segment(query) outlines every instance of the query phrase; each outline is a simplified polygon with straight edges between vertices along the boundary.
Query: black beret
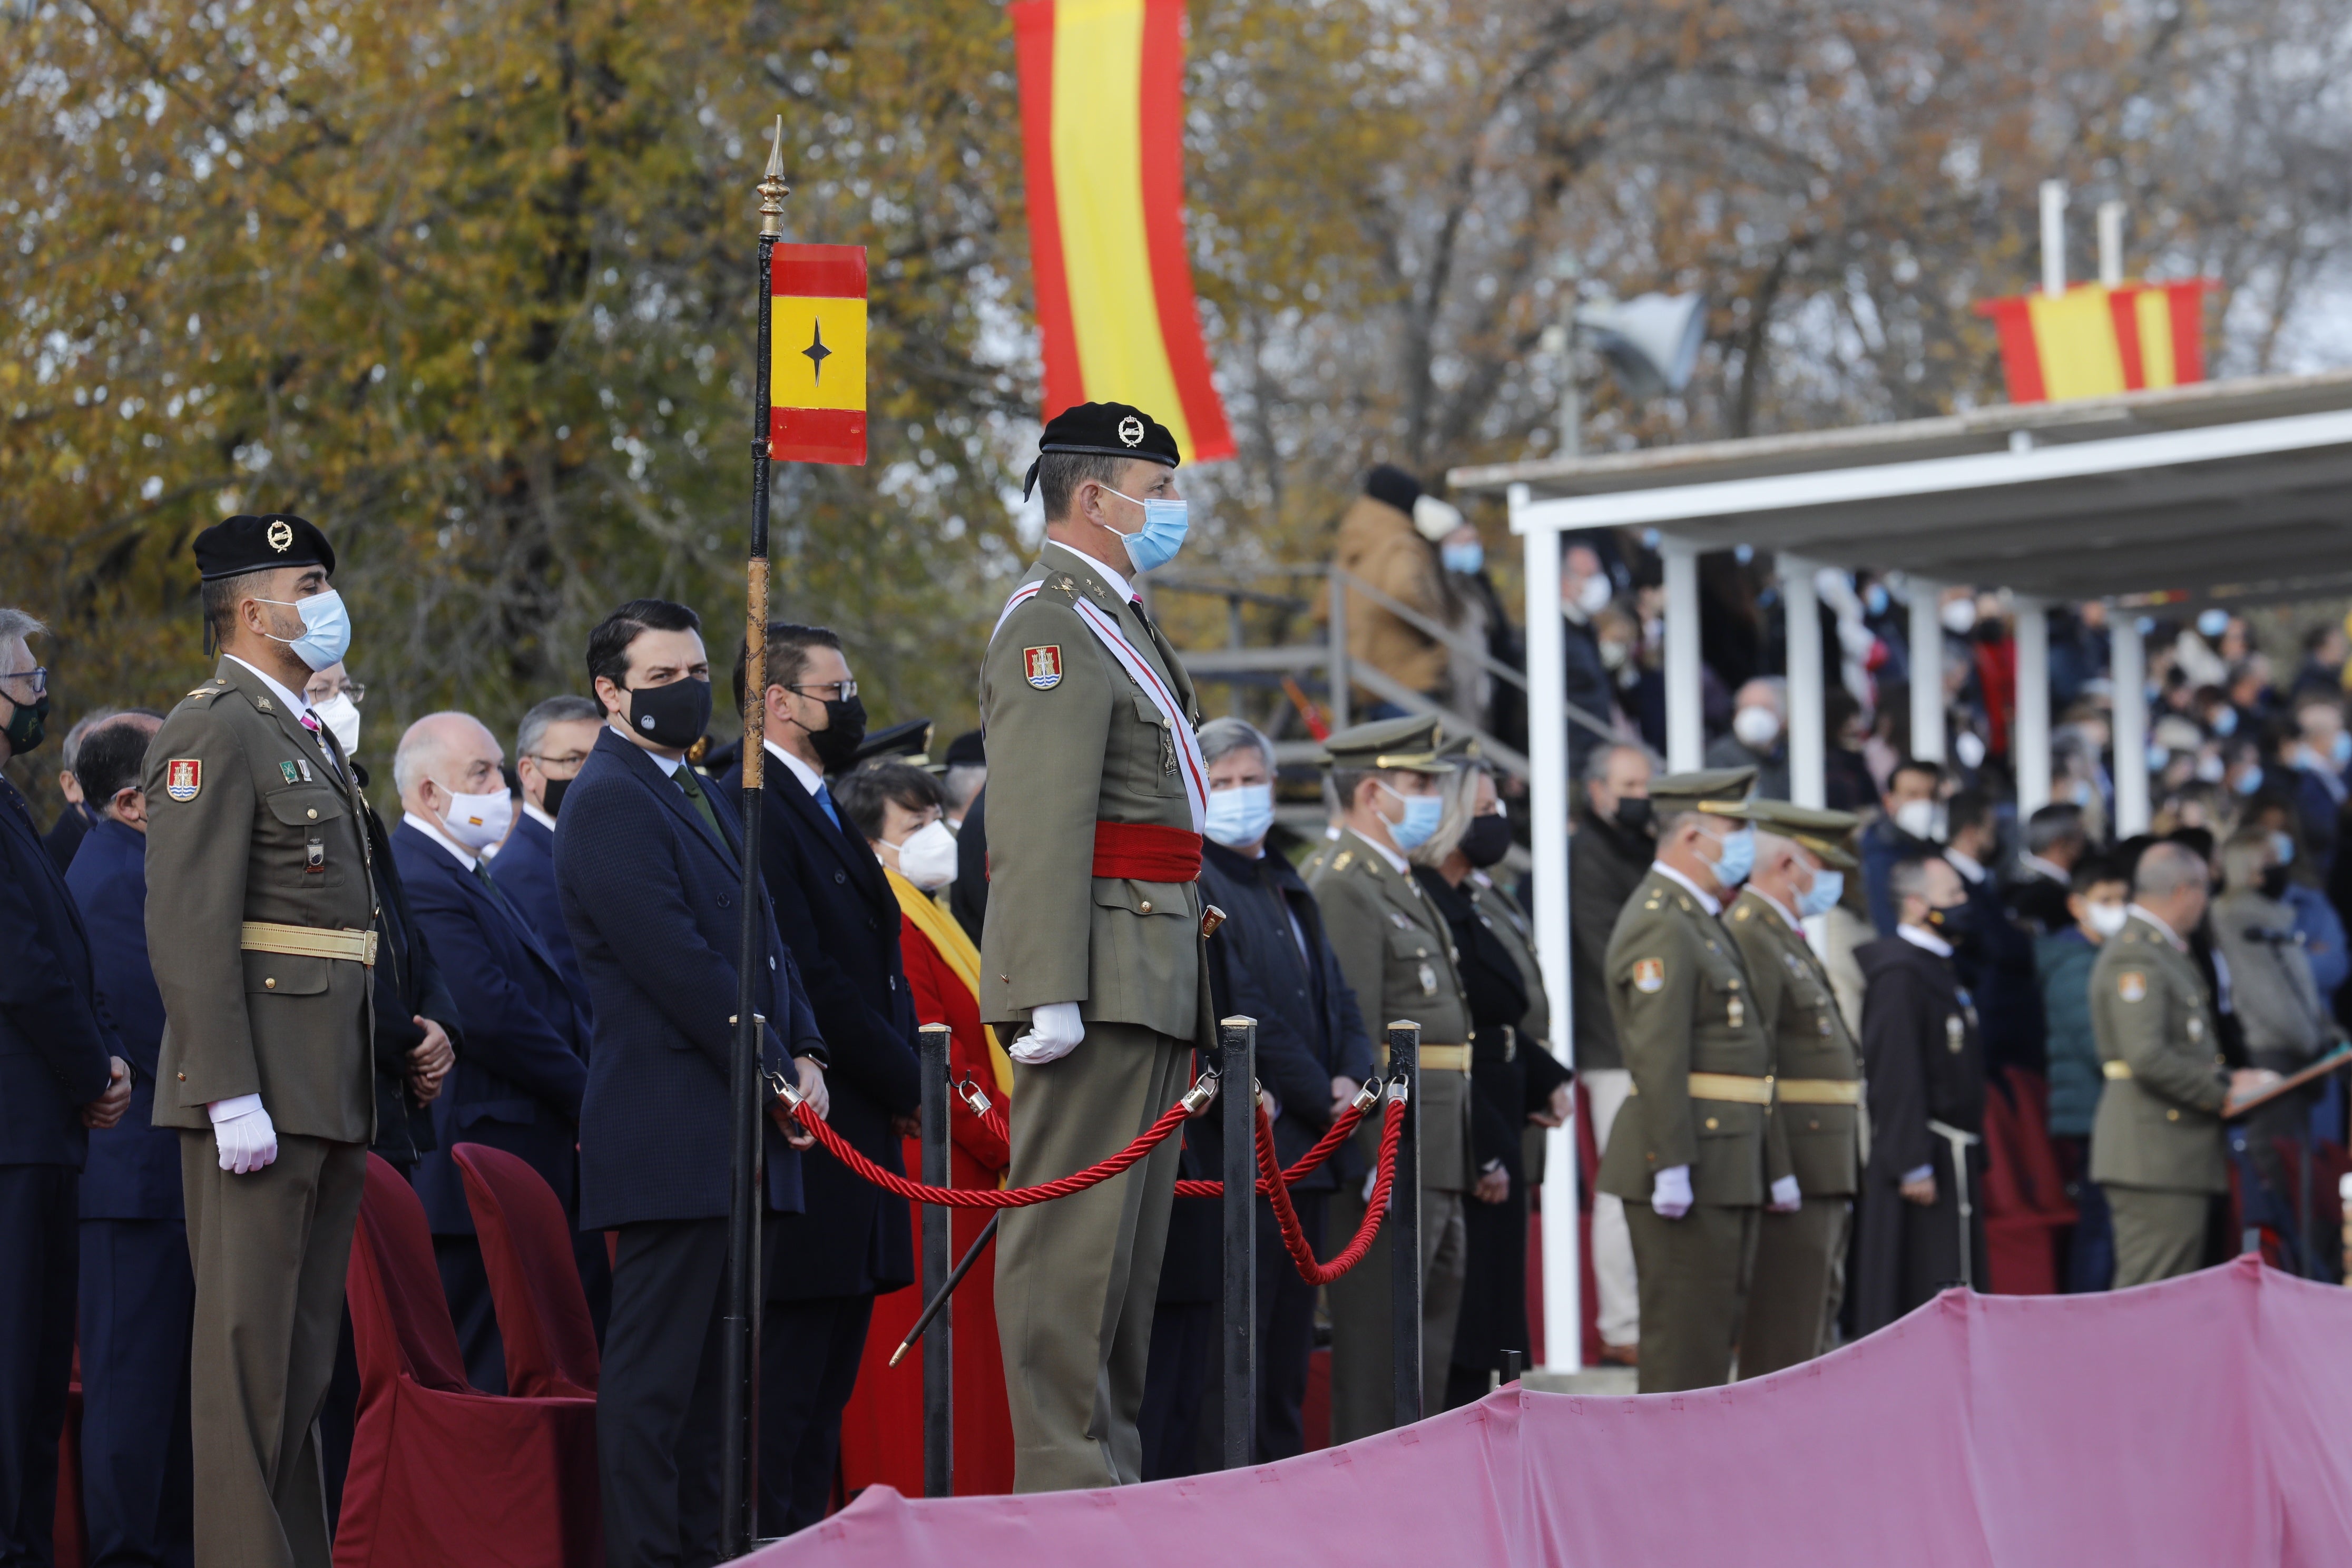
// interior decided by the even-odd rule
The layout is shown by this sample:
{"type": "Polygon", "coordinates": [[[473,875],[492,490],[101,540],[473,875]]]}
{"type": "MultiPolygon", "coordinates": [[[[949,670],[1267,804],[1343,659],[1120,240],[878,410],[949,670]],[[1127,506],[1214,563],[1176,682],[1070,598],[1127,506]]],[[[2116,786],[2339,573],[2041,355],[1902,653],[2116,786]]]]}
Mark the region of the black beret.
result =
{"type": "Polygon", "coordinates": [[[298,515],[276,514],[239,514],[226,519],[198,534],[192,545],[203,580],[208,581],[280,567],[321,567],[331,575],[336,564],[335,552],[320,529],[298,515]]]}
{"type": "Polygon", "coordinates": [[[1402,468],[1384,463],[1373,468],[1367,476],[1364,486],[1365,493],[1411,516],[1416,502],[1423,492],[1423,488],[1418,479],[1402,468]]]}
{"type": "MultiPolygon", "coordinates": [[[[1172,433],[1135,406],[1118,403],[1086,403],[1064,410],[1045,425],[1039,442],[1039,454],[1067,453],[1137,458],[1175,468],[1181,459],[1172,433]]],[[[1035,482],[1038,465],[1034,461],[1024,481],[1024,500],[1035,482]]]]}
{"type": "Polygon", "coordinates": [[[929,719],[918,719],[898,723],[870,734],[854,752],[854,763],[878,758],[919,762],[928,750],[934,721],[929,719]]]}

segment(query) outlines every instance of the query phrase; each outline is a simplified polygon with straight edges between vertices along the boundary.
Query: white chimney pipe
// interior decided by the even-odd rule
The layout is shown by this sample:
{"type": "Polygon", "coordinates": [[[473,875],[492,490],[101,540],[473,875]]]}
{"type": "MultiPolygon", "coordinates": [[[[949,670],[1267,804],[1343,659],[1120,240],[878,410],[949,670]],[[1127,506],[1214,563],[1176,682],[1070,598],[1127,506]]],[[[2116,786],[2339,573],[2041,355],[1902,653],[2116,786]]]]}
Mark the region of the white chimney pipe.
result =
{"type": "Polygon", "coordinates": [[[2067,189],[2063,181],[2045,180],[2040,184],[2042,293],[2051,298],[2062,296],[2067,288],[2064,249],[2064,214],[2067,205],[2067,189]]]}
{"type": "Polygon", "coordinates": [[[2110,289],[2118,287],[2125,281],[2123,252],[2123,231],[2126,207],[2121,200],[2106,200],[2099,205],[2096,213],[2100,276],[2100,283],[2110,289]]]}

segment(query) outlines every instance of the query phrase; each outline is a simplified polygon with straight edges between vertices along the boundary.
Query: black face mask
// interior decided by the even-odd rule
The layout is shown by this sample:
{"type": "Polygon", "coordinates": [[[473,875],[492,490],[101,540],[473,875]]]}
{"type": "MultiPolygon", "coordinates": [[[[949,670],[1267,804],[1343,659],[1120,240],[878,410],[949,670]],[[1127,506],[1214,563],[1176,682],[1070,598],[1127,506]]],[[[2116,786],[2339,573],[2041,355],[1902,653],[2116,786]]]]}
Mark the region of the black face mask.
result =
{"type": "Polygon", "coordinates": [[[2264,897],[2273,900],[2282,900],[2289,886],[2289,868],[2278,864],[2264,868],[2259,885],[2260,891],[2264,897]]]}
{"type": "Polygon", "coordinates": [[[1646,796],[1622,798],[1614,815],[1615,823],[1622,829],[1639,835],[1646,835],[1654,831],[1654,813],[1652,801],[1646,796]]]}
{"type": "Polygon", "coordinates": [[[50,709],[49,697],[45,692],[31,704],[15,703],[13,713],[5,727],[5,732],[13,755],[20,755],[36,749],[46,736],[45,722],[50,709]]]}
{"type": "Polygon", "coordinates": [[[828,721],[826,729],[807,731],[809,740],[826,774],[844,773],[851,767],[866,733],[866,715],[860,697],[853,696],[845,700],[831,700],[824,703],[828,721]]]}
{"type": "Polygon", "coordinates": [[[1508,819],[1499,814],[1474,816],[1459,839],[1458,847],[1473,867],[1486,868],[1500,862],[1507,856],[1513,841],[1508,819]]]}
{"type": "Polygon", "coordinates": [[[637,734],[666,748],[685,750],[705,734],[712,710],[712,686],[708,679],[688,678],[664,686],[629,689],[629,724],[637,734]]]}
{"type": "Polygon", "coordinates": [[[1956,948],[1966,945],[1974,934],[1974,910],[1966,901],[1953,906],[1929,909],[1927,917],[1928,926],[1956,948]]]}
{"type": "Polygon", "coordinates": [[[545,783],[541,808],[551,816],[560,816],[560,801],[572,780],[567,778],[548,779],[545,783]]]}

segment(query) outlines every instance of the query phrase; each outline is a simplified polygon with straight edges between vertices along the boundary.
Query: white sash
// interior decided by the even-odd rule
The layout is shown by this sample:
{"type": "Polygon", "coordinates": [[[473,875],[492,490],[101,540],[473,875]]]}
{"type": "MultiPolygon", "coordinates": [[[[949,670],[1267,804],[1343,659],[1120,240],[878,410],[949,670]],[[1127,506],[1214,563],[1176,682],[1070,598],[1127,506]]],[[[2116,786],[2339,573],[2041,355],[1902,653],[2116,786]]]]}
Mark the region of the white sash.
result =
{"type": "MultiPolygon", "coordinates": [[[[1181,774],[1195,834],[1204,832],[1208,790],[1205,763],[1191,723],[1166,684],[1120,629],[1116,619],[1082,596],[1073,603],[1080,619],[1105,647],[1165,720],[1177,753],[1178,771],[1181,774]]],[[[1038,594],[1044,585],[1042,582],[1024,585],[1009,597],[990,640],[1016,609],[1038,594]]]]}

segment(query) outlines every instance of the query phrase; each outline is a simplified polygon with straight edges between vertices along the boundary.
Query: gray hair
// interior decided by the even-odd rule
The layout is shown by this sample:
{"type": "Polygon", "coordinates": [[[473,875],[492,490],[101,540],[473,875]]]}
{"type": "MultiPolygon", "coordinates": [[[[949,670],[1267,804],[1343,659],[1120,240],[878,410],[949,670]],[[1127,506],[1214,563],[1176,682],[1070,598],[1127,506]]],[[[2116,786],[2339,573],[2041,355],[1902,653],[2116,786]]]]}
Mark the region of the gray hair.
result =
{"type": "Polygon", "coordinates": [[[1270,773],[1276,766],[1272,743],[1265,735],[1245,721],[1236,717],[1220,717],[1205,722],[1197,734],[1204,763],[1213,764],[1221,758],[1245,746],[1254,747],[1260,754],[1270,773]]]}
{"type": "Polygon", "coordinates": [[[974,798],[986,783],[988,769],[985,763],[962,763],[946,767],[940,782],[945,810],[959,815],[966,811],[974,798]]]}
{"type": "Polygon", "coordinates": [[[602,724],[605,719],[601,705],[590,698],[568,694],[545,699],[528,710],[520,721],[516,736],[516,762],[526,755],[538,756],[547,730],[556,723],[583,721],[602,724]]]}
{"type": "Polygon", "coordinates": [[[2032,814],[2028,821],[2025,837],[2029,852],[2037,855],[2071,841],[2082,841],[2087,837],[2082,808],[2069,801],[2044,805],[2032,814]]]}
{"type": "Polygon", "coordinates": [[[474,715],[459,710],[444,710],[425,715],[411,724],[404,733],[395,752],[393,764],[395,791],[404,801],[413,786],[429,776],[432,763],[437,762],[446,748],[444,720],[463,719],[479,725],[480,721],[474,715]]]}
{"type": "Polygon", "coordinates": [[[46,625],[27,613],[12,607],[0,606],[0,642],[19,639],[28,640],[36,635],[46,635],[48,629],[46,625]]]}
{"type": "Polygon", "coordinates": [[[1614,757],[1622,752],[1636,752],[1655,766],[1655,759],[1644,746],[1629,742],[1616,741],[1597,745],[1587,757],[1582,773],[1582,781],[1588,784],[1604,780],[1614,757]]]}
{"type": "Polygon", "coordinates": [[[2210,877],[2205,861],[2192,850],[2177,842],[2166,841],[2150,846],[2140,857],[2133,879],[2134,897],[2166,897],[2190,886],[2205,886],[2210,877]]]}
{"type": "Polygon", "coordinates": [[[1927,896],[1928,865],[1943,858],[1939,856],[1910,856],[1897,860],[1890,869],[1888,879],[1889,891],[1899,908],[1903,900],[1911,898],[1924,899],[1927,896]]]}

